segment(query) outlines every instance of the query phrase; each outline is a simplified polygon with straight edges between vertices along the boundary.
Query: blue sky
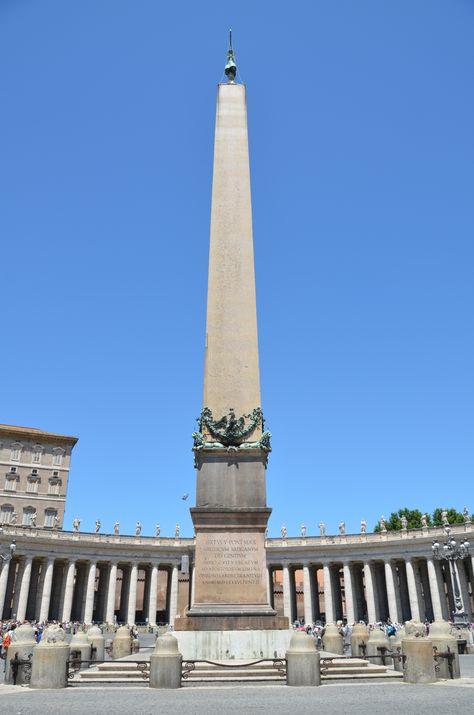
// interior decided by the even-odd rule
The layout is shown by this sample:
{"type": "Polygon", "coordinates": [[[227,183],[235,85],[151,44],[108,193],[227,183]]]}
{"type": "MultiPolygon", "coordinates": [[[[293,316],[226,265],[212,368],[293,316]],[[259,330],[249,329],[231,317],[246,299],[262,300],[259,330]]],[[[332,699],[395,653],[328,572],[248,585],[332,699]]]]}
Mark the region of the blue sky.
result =
{"type": "Polygon", "coordinates": [[[274,442],[267,475],[268,503],[273,509],[269,535],[277,535],[283,522],[294,535],[303,520],[312,534],[321,519],[333,533],[342,518],[353,532],[365,517],[371,529],[380,516],[403,506],[431,510],[438,506],[474,507],[473,484],[474,140],[473,57],[474,3],[464,0],[238,2],[163,3],[150,0],[0,0],[0,226],[2,281],[1,422],[39,427],[80,437],[73,456],[65,527],[77,513],[88,531],[98,516],[107,532],[119,518],[122,532],[131,532],[137,518],[149,534],[158,520],[165,536],[178,520],[185,536],[193,532],[188,512],[196,491],[190,440],[201,406],[215,96],[225,62],[228,27],[232,27],[240,74],[247,83],[263,408],[274,442]]]}

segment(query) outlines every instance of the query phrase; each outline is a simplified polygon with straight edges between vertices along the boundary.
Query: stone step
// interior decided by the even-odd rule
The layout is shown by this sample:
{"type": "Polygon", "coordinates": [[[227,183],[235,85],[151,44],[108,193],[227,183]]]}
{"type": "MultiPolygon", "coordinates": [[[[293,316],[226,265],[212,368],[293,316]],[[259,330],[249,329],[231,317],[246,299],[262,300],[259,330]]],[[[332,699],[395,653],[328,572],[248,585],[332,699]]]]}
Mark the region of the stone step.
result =
{"type": "Polygon", "coordinates": [[[125,672],[129,671],[133,671],[138,672],[137,663],[114,661],[101,663],[96,666],[98,670],[103,672],[107,672],[111,670],[116,671],[121,671],[125,672]]]}
{"type": "Polygon", "coordinates": [[[121,684],[119,683],[128,684],[140,684],[144,685],[148,688],[148,680],[141,678],[107,677],[103,676],[100,678],[90,679],[86,676],[81,676],[79,679],[71,681],[73,685],[76,683],[88,684],[92,685],[111,684],[121,684]]]}
{"type": "Polygon", "coordinates": [[[199,677],[183,681],[183,685],[187,682],[198,683],[212,683],[216,682],[232,684],[230,683],[265,682],[274,682],[286,683],[286,678],[285,676],[269,678],[265,678],[258,676],[249,676],[235,677],[231,679],[215,675],[211,677],[199,677]]]}
{"type": "Polygon", "coordinates": [[[384,672],[373,672],[367,671],[359,673],[355,672],[347,673],[336,673],[336,672],[324,675],[321,678],[322,682],[331,681],[341,681],[350,680],[368,682],[375,680],[384,680],[403,679],[403,673],[397,671],[387,670],[384,672]]]}
{"type": "Polygon", "coordinates": [[[278,671],[266,669],[241,669],[229,670],[223,669],[207,670],[203,669],[190,671],[186,679],[188,680],[200,678],[212,679],[218,677],[225,680],[234,679],[240,679],[248,677],[258,677],[262,679],[279,678],[286,677],[278,671]]]}
{"type": "Polygon", "coordinates": [[[231,672],[238,670],[248,670],[252,669],[262,671],[273,671],[279,670],[271,664],[269,665],[249,665],[241,664],[230,667],[215,666],[211,664],[196,664],[196,666],[191,672],[201,671],[203,670],[207,671],[222,672],[222,671],[231,672]]]}
{"type": "Polygon", "coordinates": [[[323,675],[331,676],[334,677],[338,675],[347,674],[356,674],[373,675],[379,673],[387,673],[387,668],[383,666],[374,666],[373,668],[361,667],[345,667],[341,666],[337,668],[329,668],[323,675]]]}
{"type": "Polygon", "coordinates": [[[344,659],[340,659],[342,660],[327,662],[329,663],[321,663],[321,667],[332,669],[345,668],[366,668],[370,665],[368,661],[363,660],[344,659]]]}
{"type": "Polygon", "coordinates": [[[98,671],[100,670],[89,670],[81,671],[80,676],[81,680],[87,679],[90,680],[95,680],[106,677],[112,679],[121,678],[129,680],[135,678],[141,680],[145,680],[139,671],[135,669],[134,671],[118,670],[98,671]]]}

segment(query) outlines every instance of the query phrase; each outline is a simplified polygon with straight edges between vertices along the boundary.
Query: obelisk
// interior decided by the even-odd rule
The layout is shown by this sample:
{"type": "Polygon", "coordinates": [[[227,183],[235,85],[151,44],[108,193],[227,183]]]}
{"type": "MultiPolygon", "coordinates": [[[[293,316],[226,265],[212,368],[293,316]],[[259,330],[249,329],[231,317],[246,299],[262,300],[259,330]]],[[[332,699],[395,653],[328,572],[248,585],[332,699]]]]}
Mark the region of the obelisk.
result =
{"type": "Polygon", "coordinates": [[[197,485],[196,506],[190,510],[196,533],[192,602],[186,617],[175,621],[175,630],[232,630],[271,629],[288,627],[287,619],[278,618],[269,602],[265,549],[265,530],[271,510],[266,503],[266,469],[270,447],[270,434],[265,432],[261,407],[258,350],[246,96],[246,86],[235,81],[236,69],[234,54],[230,43],[225,71],[229,81],[218,86],[214,152],[203,404],[198,430],[193,434],[197,485]]]}

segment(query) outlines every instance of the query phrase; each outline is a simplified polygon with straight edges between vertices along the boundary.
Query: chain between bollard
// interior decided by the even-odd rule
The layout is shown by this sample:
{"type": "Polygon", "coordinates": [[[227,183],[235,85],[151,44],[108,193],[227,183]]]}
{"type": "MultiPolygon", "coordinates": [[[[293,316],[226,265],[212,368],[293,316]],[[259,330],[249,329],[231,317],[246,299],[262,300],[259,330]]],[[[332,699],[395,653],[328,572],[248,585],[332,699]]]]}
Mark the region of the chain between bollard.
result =
{"type": "Polygon", "coordinates": [[[12,675],[13,685],[17,684],[18,673],[20,668],[23,668],[24,672],[23,678],[25,683],[29,683],[31,679],[32,657],[32,653],[30,653],[27,659],[22,659],[18,658],[18,653],[15,653],[15,657],[10,661],[10,667],[12,671],[12,675]]]}
{"type": "Polygon", "coordinates": [[[433,646],[435,666],[435,671],[438,672],[440,671],[440,665],[439,663],[440,659],[446,659],[448,666],[448,671],[450,675],[450,679],[454,679],[454,671],[453,664],[455,660],[455,654],[448,646],[447,651],[443,652],[438,652],[437,646],[433,646]]]}

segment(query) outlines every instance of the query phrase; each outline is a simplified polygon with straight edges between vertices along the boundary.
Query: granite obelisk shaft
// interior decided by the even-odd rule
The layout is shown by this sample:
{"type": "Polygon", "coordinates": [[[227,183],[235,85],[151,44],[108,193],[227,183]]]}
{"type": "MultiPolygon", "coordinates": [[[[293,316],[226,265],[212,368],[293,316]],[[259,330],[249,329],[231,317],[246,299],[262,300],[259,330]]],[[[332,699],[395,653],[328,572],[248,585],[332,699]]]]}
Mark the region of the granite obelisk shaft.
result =
{"type": "MultiPolygon", "coordinates": [[[[287,627],[287,619],[278,619],[268,600],[265,542],[265,529],[271,512],[266,503],[265,476],[269,445],[263,438],[263,418],[261,412],[249,162],[246,97],[245,86],[232,81],[218,86],[215,138],[210,243],[203,408],[199,432],[194,434],[197,475],[196,506],[191,509],[196,539],[192,602],[186,619],[175,619],[175,630],[216,630],[271,629],[287,627]]],[[[232,79],[236,72],[228,72],[232,79]]]]}
{"type": "MultiPolygon", "coordinates": [[[[219,84],[218,91],[215,136],[209,263],[205,362],[203,406],[210,408],[215,417],[226,415],[231,407],[239,417],[260,406],[260,392],[252,222],[246,100],[246,90],[243,84],[219,84]]],[[[261,436],[260,425],[251,439],[261,436]]]]}

